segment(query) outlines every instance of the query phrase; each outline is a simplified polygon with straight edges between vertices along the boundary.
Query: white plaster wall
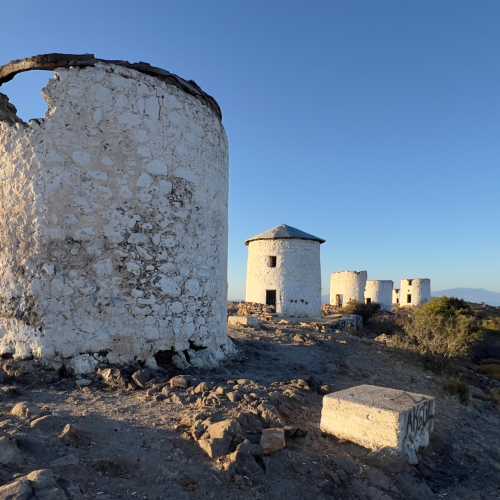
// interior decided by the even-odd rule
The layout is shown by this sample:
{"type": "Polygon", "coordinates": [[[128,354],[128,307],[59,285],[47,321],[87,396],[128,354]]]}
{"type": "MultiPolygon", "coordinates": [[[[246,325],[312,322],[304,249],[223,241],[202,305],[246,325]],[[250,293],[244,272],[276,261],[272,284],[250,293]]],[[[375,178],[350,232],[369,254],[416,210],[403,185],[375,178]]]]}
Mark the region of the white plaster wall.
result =
{"type": "Polygon", "coordinates": [[[200,101],[176,87],[134,70],[109,64],[99,64],[94,67],[58,70],[44,91],[49,107],[46,118],[39,124],[10,124],[0,121],[0,351],[20,358],[32,355],[50,361],[62,361],[80,371],[90,370],[98,362],[125,363],[140,359],[154,366],[154,353],[175,348],[178,363],[186,363],[185,353],[193,365],[212,365],[231,350],[226,327],[227,254],[228,143],[224,129],[216,114],[200,101]]]}
{"type": "Polygon", "coordinates": [[[400,287],[400,306],[417,306],[428,302],[431,298],[431,284],[430,279],[402,279],[400,287]],[[411,294],[411,302],[408,304],[407,298],[408,294],[411,294]]]}
{"type": "Polygon", "coordinates": [[[400,291],[400,289],[393,289],[392,296],[392,304],[395,305],[399,305],[400,291]]]}
{"type": "Polygon", "coordinates": [[[371,302],[380,304],[381,308],[389,311],[392,307],[393,280],[367,280],[365,288],[365,303],[367,298],[371,299],[371,302]]]}
{"type": "Polygon", "coordinates": [[[330,304],[335,305],[336,296],[337,294],[341,295],[343,300],[342,305],[345,306],[351,302],[364,303],[364,294],[367,278],[367,271],[343,271],[341,272],[336,272],[331,274],[330,289],[330,304]]]}
{"type": "Polygon", "coordinates": [[[277,239],[250,241],[248,245],[247,277],[246,286],[246,302],[266,303],[266,290],[276,290],[276,312],[284,315],[317,317],[321,316],[321,281],[320,258],[320,243],[312,240],[290,239],[277,239]],[[277,265],[273,268],[268,266],[268,256],[277,256],[277,265]]]}

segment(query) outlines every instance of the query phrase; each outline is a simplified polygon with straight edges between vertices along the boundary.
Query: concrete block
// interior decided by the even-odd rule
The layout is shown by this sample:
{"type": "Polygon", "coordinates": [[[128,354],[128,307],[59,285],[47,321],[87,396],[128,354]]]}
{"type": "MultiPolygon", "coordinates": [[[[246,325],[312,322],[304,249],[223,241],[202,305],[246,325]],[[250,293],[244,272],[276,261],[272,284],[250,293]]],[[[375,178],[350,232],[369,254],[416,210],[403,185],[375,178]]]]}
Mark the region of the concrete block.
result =
{"type": "Polygon", "coordinates": [[[417,463],[416,451],[420,448],[428,445],[433,426],[435,410],[435,399],[429,396],[388,388],[369,385],[361,385],[324,396],[320,425],[321,431],[355,443],[373,450],[389,449],[407,456],[410,463],[417,463]]]}
{"type": "Polygon", "coordinates": [[[361,329],[363,325],[363,320],[362,316],[354,314],[346,314],[342,315],[335,315],[331,321],[329,321],[330,328],[334,329],[338,329],[344,331],[357,331],[361,329]]]}
{"type": "Polygon", "coordinates": [[[233,328],[244,327],[248,327],[257,328],[261,325],[258,319],[252,316],[228,316],[228,326],[233,328]]]}

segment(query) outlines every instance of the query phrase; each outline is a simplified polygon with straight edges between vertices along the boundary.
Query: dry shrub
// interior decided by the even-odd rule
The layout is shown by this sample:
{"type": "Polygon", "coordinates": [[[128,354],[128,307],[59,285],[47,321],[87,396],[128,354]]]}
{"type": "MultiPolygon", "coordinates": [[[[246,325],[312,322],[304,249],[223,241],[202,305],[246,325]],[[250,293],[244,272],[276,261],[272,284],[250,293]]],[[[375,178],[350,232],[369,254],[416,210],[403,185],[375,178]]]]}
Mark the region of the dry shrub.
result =
{"type": "Polygon", "coordinates": [[[444,297],[440,297],[432,300],[428,303],[412,310],[405,324],[403,340],[416,348],[420,353],[432,356],[450,358],[465,357],[469,354],[474,344],[481,339],[480,323],[467,303],[459,299],[444,297]]]}
{"type": "Polygon", "coordinates": [[[380,311],[380,305],[376,303],[371,303],[367,304],[365,303],[351,302],[342,308],[342,314],[354,314],[362,316],[365,325],[371,317],[375,314],[380,311]]]}

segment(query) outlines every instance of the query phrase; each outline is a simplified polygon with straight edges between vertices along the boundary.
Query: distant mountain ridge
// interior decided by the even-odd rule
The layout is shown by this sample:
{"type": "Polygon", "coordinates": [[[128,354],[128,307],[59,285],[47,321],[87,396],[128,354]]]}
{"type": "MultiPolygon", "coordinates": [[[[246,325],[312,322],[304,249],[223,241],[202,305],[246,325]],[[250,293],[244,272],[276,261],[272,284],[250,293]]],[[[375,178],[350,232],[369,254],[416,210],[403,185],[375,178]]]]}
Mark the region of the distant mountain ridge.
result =
{"type": "Polygon", "coordinates": [[[480,303],[485,303],[494,306],[500,306],[500,293],[480,288],[452,288],[454,289],[449,289],[432,292],[432,295],[437,297],[444,296],[460,298],[469,302],[480,303]]]}

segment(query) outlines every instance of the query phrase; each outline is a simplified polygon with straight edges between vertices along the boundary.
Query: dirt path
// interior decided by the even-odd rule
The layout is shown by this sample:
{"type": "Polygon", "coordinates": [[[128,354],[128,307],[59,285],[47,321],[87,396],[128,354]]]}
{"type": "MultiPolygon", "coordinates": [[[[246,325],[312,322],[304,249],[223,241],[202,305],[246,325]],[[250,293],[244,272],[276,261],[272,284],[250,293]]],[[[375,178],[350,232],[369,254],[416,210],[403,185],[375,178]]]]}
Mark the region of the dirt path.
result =
{"type": "Polygon", "coordinates": [[[500,499],[500,421],[498,409],[479,386],[486,382],[478,379],[470,404],[464,405],[443,390],[446,376],[425,371],[418,360],[409,354],[395,351],[375,342],[343,334],[336,335],[292,328],[288,325],[266,324],[265,329],[233,331],[232,336],[240,352],[240,356],[215,371],[193,371],[188,374],[191,388],[162,389],[171,374],[159,376],[148,384],[149,389],[110,389],[97,381],[80,389],[71,378],[35,383],[28,377],[3,385],[0,428],[2,435],[14,437],[18,450],[17,459],[0,466],[0,483],[5,484],[36,469],[47,468],[53,472],[62,498],[87,499],[243,499],[416,499],[500,499]],[[418,466],[411,466],[402,460],[370,452],[355,445],[320,435],[319,428],[322,394],[326,390],[337,390],[364,383],[387,386],[431,395],[437,398],[436,424],[430,447],[422,453],[418,466]],[[266,420],[279,419],[282,423],[293,427],[295,435],[288,437],[286,449],[224,472],[220,462],[210,459],[193,438],[193,426],[203,418],[216,419],[258,415],[245,429],[250,442],[259,425],[269,426],[266,420]],[[13,404],[25,401],[33,413],[28,417],[16,417],[9,414],[13,404]],[[72,424],[80,437],[73,440],[57,438],[65,424],[72,424]],[[208,383],[208,391],[195,395],[193,387],[202,382],[208,383]],[[38,415],[50,416],[33,428],[29,424],[38,415]],[[230,391],[236,400],[228,400],[230,391]],[[31,386],[22,381],[31,380],[31,386]]]}

